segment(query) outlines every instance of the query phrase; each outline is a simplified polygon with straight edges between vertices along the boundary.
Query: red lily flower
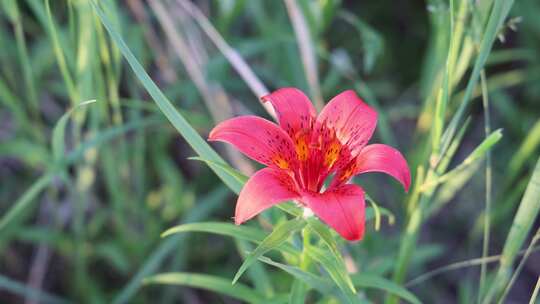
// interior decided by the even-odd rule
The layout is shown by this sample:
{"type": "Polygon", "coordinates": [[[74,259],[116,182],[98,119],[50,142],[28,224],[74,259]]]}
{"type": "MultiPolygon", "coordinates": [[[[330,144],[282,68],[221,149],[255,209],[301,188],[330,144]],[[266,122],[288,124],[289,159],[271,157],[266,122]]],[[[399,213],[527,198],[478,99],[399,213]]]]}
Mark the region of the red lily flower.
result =
{"type": "Polygon", "coordinates": [[[208,140],[228,142],[252,159],[268,166],[253,174],[242,189],[237,202],[235,214],[235,224],[241,224],[273,205],[289,200],[293,200],[307,208],[346,239],[351,241],[362,239],[364,233],[365,209],[364,190],[358,185],[346,183],[355,175],[370,172],[381,172],[386,173],[398,180],[408,192],[410,184],[410,172],[406,161],[399,151],[389,146],[381,144],[366,145],[375,130],[377,119],[377,113],[357,96],[355,92],[350,90],[343,92],[332,99],[318,116],[311,102],[300,90],[293,88],[283,88],[261,98],[265,102],[271,102],[276,112],[280,126],[257,116],[242,116],[230,119],[220,123],[210,133],[208,140]],[[326,190],[322,189],[326,178],[334,173],[334,178],[326,190]]]}

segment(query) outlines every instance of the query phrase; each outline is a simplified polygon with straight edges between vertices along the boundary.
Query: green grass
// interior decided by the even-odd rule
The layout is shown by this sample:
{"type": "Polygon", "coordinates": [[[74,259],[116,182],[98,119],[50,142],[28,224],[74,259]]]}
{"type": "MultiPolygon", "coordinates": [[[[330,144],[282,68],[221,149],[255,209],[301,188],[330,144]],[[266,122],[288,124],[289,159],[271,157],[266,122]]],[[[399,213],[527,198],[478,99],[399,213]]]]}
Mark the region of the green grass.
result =
{"type": "Polygon", "coordinates": [[[538,250],[540,115],[538,82],[540,78],[538,2],[533,0],[431,0],[423,2],[273,1],[208,1],[6,0],[0,2],[0,244],[0,302],[19,302],[37,299],[44,303],[176,303],[181,302],[222,303],[233,299],[249,303],[435,303],[443,299],[457,303],[536,302],[540,284],[531,264],[538,250]],[[205,140],[210,129],[221,120],[248,113],[272,119],[274,111],[257,98],[283,86],[296,86],[308,94],[319,108],[339,92],[352,88],[380,113],[374,141],[389,144],[404,152],[413,173],[412,189],[406,194],[389,179],[372,174],[355,179],[367,192],[366,237],[362,242],[347,243],[316,218],[304,218],[302,209],[289,201],[238,227],[232,221],[236,196],[258,165],[223,145],[211,145],[205,140]]]}

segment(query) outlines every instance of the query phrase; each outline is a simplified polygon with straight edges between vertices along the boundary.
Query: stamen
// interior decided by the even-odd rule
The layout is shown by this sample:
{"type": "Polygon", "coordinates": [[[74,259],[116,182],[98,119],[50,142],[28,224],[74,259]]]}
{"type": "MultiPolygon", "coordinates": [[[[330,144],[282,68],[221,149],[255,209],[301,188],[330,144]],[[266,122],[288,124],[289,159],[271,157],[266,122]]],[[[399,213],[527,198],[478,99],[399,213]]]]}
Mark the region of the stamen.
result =
{"type": "Polygon", "coordinates": [[[344,182],[348,180],[353,174],[355,170],[356,166],[357,165],[351,164],[337,177],[339,182],[344,182]]]}
{"type": "Polygon", "coordinates": [[[337,140],[333,140],[329,145],[325,153],[324,163],[328,168],[332,167],[335,162],[336,162],[339,156],[341,149],[341,145],[337,140]]]}
{"type": "Polygon", "coordinates": [[[279,155],[275,155],[272,159],[272,162],[276,165],[281,169],[289,169],[289,162],[286,161],[283,157],[279,155]]]}
{"type": "Polygon", "coordinates": [[[309,154],[309,150],[307,140],[307,136],[304,134],[297,134],[295,137],[295,149],[297,153],[299,161],[306,161],[308,158],[309,154]]]}

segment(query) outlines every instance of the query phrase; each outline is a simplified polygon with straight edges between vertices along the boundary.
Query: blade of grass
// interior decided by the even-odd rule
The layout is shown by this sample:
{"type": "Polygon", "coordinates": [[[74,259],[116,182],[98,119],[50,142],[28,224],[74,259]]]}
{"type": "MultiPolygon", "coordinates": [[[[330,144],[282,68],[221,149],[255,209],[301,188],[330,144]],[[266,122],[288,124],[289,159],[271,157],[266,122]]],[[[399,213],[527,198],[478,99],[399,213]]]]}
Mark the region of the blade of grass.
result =
{"type": "Polygon", "coordinates": [[[26,210],[30,207],[35,198],[52,182],[54,174],[46,173],[39,178],[25,191],[2,217],[0,220],[0,232],[5,232],[11,226],[17,225],[26,210]]]}
{"type": "Polygon", "coordinates": [[[240,172],[233,168],[223,163],[220,163],[209,160],[199,157],[190,157],[187,159],[194,160],[195,160],[203,162],[209,165],[211,164],[217,166],[221,168],[243,185],[244,184],[246,183],[249,178],[240,172]]]}
{"type": "MultiPolygon", "coordinates": [[[[257,98],[261,97],[268,94],[268,90],[237,51],[228,44],[202,12],[190,1],[177,1],[193,19],[194,18],[208,36],[242,78],[252,91],[257,98]]],[[[275,117],[274,109],[268,103],[263,103],[263,105],[269,114],[273,117],[275,117]]]]}
{"type": "Polygon", "coordinates": [[[495,0],[494,4],[492,9],[480,44],[479,53],[477,57],[470,77],[468,81],[462,101],[443,135],[441,143],[442,145],[441,154],[444,154],[462,120],[464,114],[471,99],[471,96],[485,64],[491,49],[502,25],[509,13],[514,1],[512,0],[495,0]]]}
{"type": "Polygon", "coordinates": [[[536,284],[530,299],[529,304],[533,304],[536,303],[536,300],[540,290],[540,275],[537,280],[536,284]]]}
{"type": "MultiPolygon", "coordinates": [[[[437,268],[420,275],[409,281],[403,286],[410,287],[418,285],[438,275],[451,271],[465,268],[474,266],[478,266],[484,263],[492,263],[501,261],[502,255],[500,254],[483,258],[483,257],[466,260],[454,263],[437,268]]],[[[540,245],[531,249],[531,252],[536,252],[540,251],[540,245]]],[[[518,252],[518,256],[519,255],[525,254],[527,250],[522,250],[518,252]]]]}
{"type": "MultiPolygon", "coordinates": [[[[179,244],[181,244],[186,241],[186,237],[182,235],[178,235],[163,241],[147,258],[135,274],[114,298],[112,302],[114,304],[120,304],[129,303],[133,297],[140,288],[144,278],[155,273],[167,257],[177,250],[179,244]]],[[[185,215],[181,221],[183,223],[195,222],[207,217],[208,214],[220,206],[221,201],[226,197],[227,193],[224,188],[218,188],[200,200],[196,207],[191,210],[185,215]]]]}
{"type": "MultiPolygon", "coordinates": [[[[274,296],[275,292],[270,275],[265,268],[261,263],[254,263],[246,270],[248,279],[252,283],[255,290],[259,292],[265,296],[270,298],[274,296]]],[[[253,252],[253,244],[248,243],[247,241],[235,240],[235,244],[240,257],[245,260],[250,253],[253,252]]]]}
{"type": "Polygon", "coordinates": [[[540,158],[539,158],[530,180],[524,194],[504,245],[502,256],[498,270],[496,273],[493,283],[488,290],[482,303],[492,303],[495,298],[499,298],[501,292],[508,282],[510,275],[511,269],[517,254],[531,229],[535,219],[540,210],[540,180],[540,158]]]}
{"type": "Polygon", "coordinates": [[[0,105],[10,110],[18,127],[22,130],[28,131],[30,133],[31,129],[31,125],[28,118],[26,113],[23,108],[19,106],[17,106],[23,103],[8,86],[7,83],[0,79],[0,105]]]}
{"type": "Polygon", "coordinates": [[[353,303],[357,303],[356,291],[349,275],[339,262],[335,259],[334,259],[332,254],[330,254],[325,250],[309,245],[309,247],[304,251],[309,258],[319,263],[328,273],[337,286],[342,291],[348,302],[353,303]]]}
{"type": "Polygon", "coordinates": [[[67,91],[73,106],[79,99],[78,94],[72,77],[68,67],[64,53],[64,49],[60,41],[58,34],[57,27],[51,12],[50,4],[50,0],[45,0],[45,10],[47,19],[46,22],[46,28],[51,40],[58,65],[66,86],[67,91]]]}
{"type": "Polygon", "coordinates": [[[462,163],[455,168],[449,171],[443,175],[439,177],[433,178],[422,185],[420,191],[424,192],[431,191],[435,186],[443,183],[450,180],[469,168],[469,167],[482,158],[486,156],[486,153],[492,149],[494,145],[500,141],[502,137],[502,129],[498,129],[490,134],[467,156],[462,163]]]}
{"type": "Polygon", "coordinates": [[[346,300],[338,291],[329,279],[325,277],[320,277],[301,268],[276,262],[266,257],[259,257],[260,261],[278,268],[290,274],[296,279],[293,283],[290,294],[289,303],[294,304],[304,304],[306,295],[309,287],[325,295],[334,294],[343,302],[346,300]]]}
{"type": "Polygon", "coordinates": [[[322,278],[304,270],[298,267],[292,266],[274,261],[267,257],[261,256],[257,258],[260,260],[260,261],[278,268],[290,274],[294,277],[309,285],[310,287],[315,289],[323,293],[328,293],[332,292],[333,288],[332,283],[328,279],[322,278]]]}
{"type": "Polygon", "coordinates": [[[50,304],[63,304],[72,303],[67,300],[63,299],[56,295],[50,294],[41,290],[35,289],[16,281],[1,275],[0,276],[0,290],[6,290],[9,292],[22,296],[28,296],[33,299],[37,300],[41,303],[50,304]]]}
{"type": "Polygon", "coordinates": [[[264,303],[265,299],[264,297],[250,288],[242,284],[232,285],[228,279],[221,278],[214,276],[192,273],[163,273],[145,279],[144,284],[167,284],[185,286],[204,289],[210,291],[230,296],[230,297],[251,303],[264,303]]]}
{"type": "MultiPolygon", "coordinates": [[[[215,89],[210,89],[209,83],[211,83],[204,74],[203,67],[198,61],[193,59],[197,56],[193,52],[193,48],[189,47],[186,37],[178,30],[173,18],[169,13],[172,7],[166,7],[163,1],[149,0],[149,4],[165,32],[177,56],[183,64],[187,73],[201,95],[205,103],[208,110],[211,114],[215,123],[232,117],[231,107],[225,92],[217,93],[215,89]]],[[[217,84],[213,84],[216,86],[222,88],[217,84]]]]}
{"type": "Polygon", "coordinates": [[[374,288],[379,289],[392,294],[399,297],[404,300],[410,303],[416,304],[420,304],[421,302],[416,296],[406,289],[395,283],[389,280],[382,277],[370,274],[364,273],[358,273],[351,276],[352,281],[355,286],[365,288],[374,288]]]}
{"type": "Polygon", "coordinates": [[[379,33],[367,23],[362,20],[356,15],[351,13],[346,10],[342,10],[337,14],[344,20],[353,26],[358,33],[362,44],[364,72],[367,74],[371,72],[378,58],[383,54],[384,46],[384,41],[380,33],[379,33]]]}
{"type": "Polygon", "coordinates": [[[39,106],[34,81],[34,77],[30,63],[28,50],[26,40],[24,35],[24,31],[21,14],[17,1],[12,0],[10,1],[5,1],[4,5],[10,4],[13,11],[11,18],[14,25],[14,29],[18,52],[24,80],[27,97],[29,102],[30,110],[32,113],[35,120],[39,119],[39,106]]]}
{"type": "Polygon", "coordinates": [[[83,157],[85,152],[93,148],[97,147],[131,131],[143,129],[148,127],[165,123],[161,118],[152,115],[142,119],[133,120],[122,125],[103,130],[93,137],[82,142],[65,156],[64,163],[67,165],[75,163],[83,157]]]}
{"type": "Polygon", "coordinates": [[[530,129],[522,143],[516,153],[514,153],[508,165],[508,171],[509,175],[507,179],[512,182],[518,175],[527,161],[531,160],[534,153],[540,145],[540,118],[530,129]]]}
{"type": "MultiPolygon", "coordinates": [[[[100,20],[107,30],[110,36],[125,58],[144,87],[151,96],[157,105],[166,117],[197,153],[204,158],[212,161],[224,163],[224,161],[200,136],[197,132],[174,107],[173,105],[161,91],[145,71],[117,31],[114,28],[108,18],[93,0],[91,2],[94,9],[100,20]]],[[[236,193],[240,191],[242,186],[239,182],[233,179],[224,172],[218,166],[210,165],[210,167],[223,181],[228,187],[236,193]]]]}
{"type": "MultiPolygon", "coordinates": [[[[483,234],[482,255],[483,259],[489,255],[490,227],[491,204],[492,188],[492,174],[491,151],[489,149],[486,154],[485,183],[485,205],[484,212],[487,216],[484,217],[484,229],[483,234]]],[[[489,100],[487,88],[487,83],[485,71],[483,69],[481,73],[482,100],[484,111],[484,129],[486,140],[491,132],[490,113],[489,100]]],[[[481,292],[484,288],[487,271],[487,267],[484,262],[481,266],[481,270],[479,288],[477,303],[480,303],[481,299],[481,292]]]]}
{"type": "MultiPolygon", "coordinates": [[[[11,225],[16,225],[25,210],[29,208],[36,197],[47,187],[54,177],[54,168],[53,171],[48,172],[41,176],[15,203],[0,220],[0,232],[6,229],[11,225]]],[[[57,164],[61,161],[64,151],[64,137],[66,125],[69,118],[75,110],[81,107],[95,102],[95,100],[90,100],[79,104],[65,113],[59,120],[53,129],[52,138],[52,144],[53,158],[57,164]]]]}
{"type": "MultiPolygon", "coordinates": [[[[233,117],[234,100],[230,98],[220,82],[213,80],[208,74],[208,62],[206,52],[206,45],[203,43],[199,33],[191,18],[190,18],[179,9],[175,17],[168,12],[177,10],[177,7],[170,5],[165,5],[160,1],[150,0],[149,3],[166,34],[177,56],[181,61],[184,66],[187,73],[202,97],[207,109],[210,113],[214,122],[219,122],[233,117]],[[178,24],[184,31],[179,31],[178,24]]],[[[254,170],[252,164],[237,150],[227,145],[224,150],[228,158],[234,166],[247,173],[252,173],[254,170]]]]}
{"type": "Polygon", "coordinates": [[[316,53],[315,53],[311,34],[301,9],[295,0],[284,0],[297,40],[297,44],[300,52],[305,74],[315,106],[320,112],[324,105],[324,101],[321,92],[318,73],[317,60],[316,53]]]}
{"type": "Polygon", "coordinates": [[[64,157],[65,149],[65,131],[67,126],[68,120],[73,113],[78,109],[83,106],[85,106],[96,102],[96,100],[89,100],[80,103],[75,106],[62,115],[62,116],[58,121],[52,132],[52,153],[54,161],[58,164],[61,162],[64,157]]]}
{"type": "Polygon", "coordinates": [[[525,263],[532,252],[532,250],[536,244],[540,239],[540,228],[539,228],[534,236],[531,241],[525,252],[525,253],[513,274],[502,295],[499,300],[499,304],[504,302],[507,296],[513,285],[517,279],[525,263]]]}
{"type": "MultiPolygon", "coordinates": [[[[219,222],[202,222],[198,223],[186,224],[173,227],[162,233],[162,237],[166,237],[176,233],[195,232],[204,232],[233,237],[237,239],[246,240],[258,244],[262,242],[267,235],[264,231],[248,226],[238,226],[231,224],[219,222]]],[[[287,243],[280,245],[278,249],[293,255],[299,254],[298,250],[287,243]]]]}

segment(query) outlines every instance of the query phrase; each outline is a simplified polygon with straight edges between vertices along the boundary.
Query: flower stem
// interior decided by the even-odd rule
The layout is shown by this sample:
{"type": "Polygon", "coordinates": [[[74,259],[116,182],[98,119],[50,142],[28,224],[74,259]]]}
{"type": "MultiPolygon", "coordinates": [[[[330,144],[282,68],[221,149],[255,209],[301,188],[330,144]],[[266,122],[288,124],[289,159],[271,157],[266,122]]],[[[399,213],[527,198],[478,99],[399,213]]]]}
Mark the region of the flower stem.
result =
{"type": "MultiPolygon", "coordinates": [[[[300,263],[299,267],[304,271],[308,271],[311,265],[311,260],[307,252],[309,249],[311,237],[311,233],[310,229],[306,226],[306,227],[302,229],[303,247],[300,259],[300,263]]],[[[289,303],[305,303],[305,298],[308,291],[308,286],[301,281],[296,279],[293,284],[291,288],[289,303]]]]}

